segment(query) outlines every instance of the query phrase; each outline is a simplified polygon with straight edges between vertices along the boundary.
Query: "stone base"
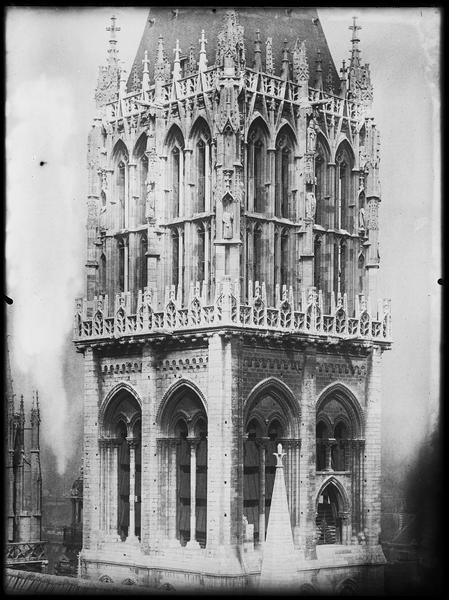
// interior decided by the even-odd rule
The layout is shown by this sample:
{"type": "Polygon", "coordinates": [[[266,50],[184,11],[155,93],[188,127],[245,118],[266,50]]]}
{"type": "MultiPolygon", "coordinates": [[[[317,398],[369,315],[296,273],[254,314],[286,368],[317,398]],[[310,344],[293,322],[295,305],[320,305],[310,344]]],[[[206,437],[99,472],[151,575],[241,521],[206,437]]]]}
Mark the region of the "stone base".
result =
{"type": "MultiPolygon", "coordinates": [[[[184,592],[206,591],[211,592],[249,592],[260,593],[264,591],[260,586],[261,551],[245,552],[243,548],[229,549],[224,557],[222,553],[207,554],[207,550],[187,547],[169,548],[167,552],[150,555],[135,547],[123,542],[118,544],[103,544],[102,550],[81,552],[81,577],[96,582],[106,580],[119,585],[125,584],[184,592]]],[[[285,579],[280,575],[276,582],[277,590],[307,594],[382,594],[385,560],[380,546],[335,546],[317,546],[317,560],[305,560],[299,551],[295,551],[296,572],[285,579]]]]}

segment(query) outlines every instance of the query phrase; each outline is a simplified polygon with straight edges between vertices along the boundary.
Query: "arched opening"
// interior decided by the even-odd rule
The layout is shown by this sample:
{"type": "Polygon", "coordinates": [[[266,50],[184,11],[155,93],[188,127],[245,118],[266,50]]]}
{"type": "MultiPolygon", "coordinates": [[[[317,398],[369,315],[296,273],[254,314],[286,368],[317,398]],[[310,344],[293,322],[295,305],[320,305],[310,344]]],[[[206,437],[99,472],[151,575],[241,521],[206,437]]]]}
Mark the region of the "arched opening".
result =
{"type": "Polygon", "coordinates": [[[314,242],[314,285],[317,290],[321,289],[321,266],[322,244],[321,239],[316,235],[314,242]]]}
{"type": "Polygon", "coordinates": [[[170,129],[166,139],[168,160],[168,167],[167,171],[169,179],[169,189],[171,190],[169,200],[169,205],[166,213],[169,218],[176,218],[182,215],[184,210],[183,205],[184,168],[184,140],[181,132],[178,127],[174,126],[170,129]]]}
{"type": "Polygon", "coordinates": [[[318,135],[316,150],[315,168],[316,184],[315,193],[316,199],[315,224],[327,226],[326,212],[327,200],[329,195],[328,186],[328,172],[329,152],[326,145],[318,135]]]}
{"type": "Polygon", "coordinates": [[[318,498],[316,519],[317,535],[317,545],[326,544],[341,544],[343,541],[342,518],[343,508],[343,501],[341,494],[336,485],[332,482],[325,486],[318,498]]]}
{"type": "Polygon", "coordinates": [[[268,129],[264,122],[261,118],[257,118],[251,125],[248,134],[247,159],[248,187],[248,210],[253,212],[264,213],[266,209],[266,188],[265,184],[267,177],[267,161],[268,129]]]}
{"type": "Polygon", "coordinates": [[[349,205],[351,204],[353,191],[352,184],[353,152],[345,141],[340,147],[336,157],[336,179],[335,183],[336,197],[336,212],[335,216],[336,228],[352,231],[352,228],[349,217],[349,205]]]}
{"type": "MultiPolygon", "coordinates": [[[[327,472],[332,473],[332,479],[342,488],[350,482],[351,496],[351,513],[347,533],[351,527],[354,534],[358,534],[363,528],[362,500],[363,490],[362,482],[363,478],[364,447],[363,432],[363,418],[361,409],[357,401],[348,390],[339,384],[328,389],[317,402],[316,417],[317,428],[316,437],[317,471],[322,473],[327,472]]],[[[338,529],[338,524],[335,520],[330,524],[338,529]]],[[[349,532],[344,537],[343,543],[347,543],[349,532]]],[[[330,499],[322,502],[327,505],[334,500],[330,499]]],[[[321,510],[329,512],[329,507],[327,506],[321,510]]],[[[322,541],[319,543],[335,543],[322,541]]],[[[328,526],[329,521],[326,516],[328,526]]]]}
{"type": "Polygon", "coordinates": [[[362,252],[359,256],[358,261],[358,292],[359,294],[363,294],[365,289],[364,281],[365,277],[365,261],[363,253],[362,252]]]}
{"type": "Polygon", "coordinates": [[[106,534],[117,533],[122,541],[135,537],[140,538],[141,530],[141,409],[139,403],[133,394],[128,389],[120,389],[107,403],[100,420],[103,434],[100,440],[100,527],[106,534]]]}
{"type": "Polygon", "coordinates": [[[253,526],[254,538],[254,543],[264,542],[269,518],[273,488],[276,470],[276,460],[274,456],[278,443],[282,442],[287,456],[284,464],[285,478],[291,511],[292,527],[296,524],[295,509],[298,495],[298,491],[289,475],[299,468],[299,460],[296,454],[297,447],[289,445],[295,440],[296,426],[296,420],[289,403],[283,392],[268,384],[250,400],[245,419],[245,436],[243,446],[244,459],[243,464],[243,514],[248,524],[253,526]]]}
{"type": "Polygon", "coordinates": [[[107,293],[106,282],[106,257],[104,253],[102,253],[100,257],[99,264],[99,275],[98,279],[99,285],[98,294],[100,295],[104,295],[107,293]]]}
{"type": "Polygon", "coordinates": [[[137,264],[137,279],[138,283],[137,290],[143,290],[147,286],[148,270],[147,266],[147,262],[148,240],[146,234],[141,234],[139,244],[139,254],[137,264]]]}
{"type": "Polygon", "coordinates": [[[275,215],[284,218],[290,218],[291,193],[293,174],[293,161],[295,141],[292,132],[288,126],[284,126],[279,133],[276,140],[275,167],[275,215]]]}
{"type": "Polygon", "coordinates": [[[118,261],[117,265],[118,271],[117,277],[118,283],[118,289],[123,292],[127,291],[128,287],[127,268],[128,268],[127,259],[127,246],[125,241],[122,237],[117,240],[118,257],[118,261]]]}
{"type": "Polygon", "coordinates": [[[262,282],[263,273],[262,256],[262,230],[261,226],[257,225],[254,227],[253,238],[253,266],[252,270],[254,279],[254,281],[262,282]]]}
{"type": "Polygon", "coordinates": [[[205,120],[200,117],[195,123],[191,131],[192,145],[194,150],[193,157],[192,166],[194,170],[192,180],[195,184],[195,188],[192,191],[192,213],[201,213],[210,210],[210,188],[211,166],[211,156],[210,143],[211,137],[210,130],[205,120]]]}
{"type": "Polygon", "coordinates": [[[117,191],[119,212],[118,229],[125,229],[125,198],[126,190],[125,186],[126,182],[126,166],[123,160],[121,160],[118,165],[116,172],[116,189],[117,191]]]}
{"type": "Polygon", "coordinates": [[[209,276],[209,269],[208,248],[206,248],[206,244],[208,244],[208,240],[206,225],[203,223],[197,227],[197,273],[196,280],[200,282],[206,281],[208,284],[209,276]]]}
{"type": "Polygon", "coordinates": [[[146,223],[146,205],[148,185],[148,159],[145,153],[146,150],[147,138],[146,134],[142,134],[135,145],[134,154],[136,164],[137,188],[139,192],[139,196],[136,199],[136,204],[133,208],[135,215],[135,224],[140,225],[146,223]]]}
{"type": "Polygon", "coordinates": [[[165,497],[162,504],[166,509],[166,513],[161,515],[162,527],[168,538],[177,538],[183,547],[187,544],[205,547],[207,540],[207,416],[201,399],[193,389],[186,385],[181,385],[167,401],[160,420],[162,430],[168,435],[159,441],[162,445],[161,457],[161,470],[165,471],[166,481],[165,497]],[[175,441],[175,445],[171,444],[171,440],[175,441]]]}

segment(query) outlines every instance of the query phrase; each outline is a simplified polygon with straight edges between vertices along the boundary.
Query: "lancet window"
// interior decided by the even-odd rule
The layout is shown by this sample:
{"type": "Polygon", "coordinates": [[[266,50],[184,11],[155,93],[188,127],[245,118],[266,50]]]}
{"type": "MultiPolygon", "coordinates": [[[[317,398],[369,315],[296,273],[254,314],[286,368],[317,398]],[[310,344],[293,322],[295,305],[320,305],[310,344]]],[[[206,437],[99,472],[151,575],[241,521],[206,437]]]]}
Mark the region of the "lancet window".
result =
{"type": "Polygon", "coordinates": [[[168,218],[176,218],[182,216],[184,212],[184,141],[181,132],[177,127],[172,127],[167,137],[168,159],[168,186],[170,190],[168,206],[166,214],[168,218]]]}
{"type": "Polygon", "coordinates": [[[118,260],[118,289],[123,292],[128,291],[128,249],[127,242],[124,238],[120,238],[117,240],[118,260]]]}
{"type": "Polygon", "coordinates": [[[123,542],[130,537],[140,538],[141,528],[141,412],[139,404],[133,395],[126,390],[120,390],[109,402],[102,418],[102,435],[100,442],[100,527],[105,535],[118,535],[123,542]]]}
{"type": "Polygon", "coordinates": [[[160,441],[160,467],[165,479],[163,505],[165,509],[161,515],[161,528],[168,538],[176,538],[183,547],[187,544],[205,547],[207,540],[207,418],[202,401],[194,391],[186,386],[182,386],[168,401],[161,417],[161,428],[165,435],[160,441]]]}
{"type": "Polygon", "coordinates": [[[147,260],[148,242],[146,234],[141,234],[140,237],[139,243],[138,270],[138,282],[137,289],[142,290],[147,286],[147,272],[148,274],[147,260]]]}
{"type": "Polygon", "coordinates": [[[315,192],[316,200],[315,223],[319,225],[326,226],[326,202],[328,194],[328,167],[329,155],[323,143],[318,139],[316,150],[317,154],[315,161],[315,165],[316,187],[315,192]]]}
{"type": "Polygon", "coordinates": [[[253,262],[252,269],[254,281],[262,282],[263,271],[262,258],[262,229],[260,225],[255,225],[253,233],[253,262]]]}
{"type": "Polygon", "coordinates": [[[348,208],[351,203],[352,185],[352,175],[353,159],[346,145],[344,145],[338,154],[337,152],[336,165],[336,183],[335,187],[336,193],[336,215],[335,213],[336,229],[342,229],[349,230],[350,226],[349,219],[349,212],[348,208]]]}
{"type": "Polygon", "coordinates": [[[104,253],[102,253],[99,260],[99,288],[98,293],[101,295],[105,295],[107,292],[107,276],[106,265],[107,267],[106,257],[104,253]]]}
{"type": "Polygon", "coordinates": [[[267,148],[268,132],[264,123],[259,118],[251,125],[248,137],[248,150],[247,159],[248,163],[247,167],[248,179],[248,210],[253,212],[264,213],[266,209],[266,190],[267,148]]]}
{"type": "Polygon", "coordinates": [[[293,155],[294,141],[292,135],[285,127],[279,134],[276,141],[275,166],[275,215],[279,217],[290,218],[291,193],[293,172],[293,155]]]}
{"type": "Polygon", "coordinates": [[[317,289],[321,289],[321,279],[322,257],[322,243],[321,239],[317,236],[314,241],[314,285],[317,289]]]}
{"type": "Polygon", "coordinates": [[[324,489],[319,493],[316,526],[320,544],[341,543],[347,543],[350,535],[350,525],[357,533],[361,528],[361,489],[363,466],[363,453],[364,443],[362,437],[362,423],[360,410],[344,391],[336,390],[318,401],[316,420],[316,468],[318,472],[331,474],[336,485],[324,489]],[[343,507],[342,485],[347,481],[350,476],[350,482],[352,514],[349,521],[344,521],[350,517],[346,513],[348,509],[343,507]]]}
{"type": "Polygon", "coordinates": [[[346,244],[342,241],[334,244],[334,290],[335,294],[339,293],[344,294],[346,290],[347,281],[346,283],[347,274],[346,273],[347,261],[346,244]]]}

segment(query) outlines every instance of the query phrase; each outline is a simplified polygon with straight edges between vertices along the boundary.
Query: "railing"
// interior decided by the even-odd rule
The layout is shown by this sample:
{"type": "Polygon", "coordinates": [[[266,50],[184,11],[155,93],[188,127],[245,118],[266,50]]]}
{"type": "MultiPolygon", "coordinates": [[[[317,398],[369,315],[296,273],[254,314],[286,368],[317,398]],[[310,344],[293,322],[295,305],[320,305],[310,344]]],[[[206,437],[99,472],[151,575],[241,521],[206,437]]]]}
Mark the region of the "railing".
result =
{"type": "Polygon", "coordinates": [[[230,326],[242,328],[339,338],[391,342],[391,312],[390,301],[385,299],[377,304],[377,312],[373,313],[363,295],[355,296],[355,312],[351,317],[348,312],[346,295],[331,295],[331,305],[327,315],[324,311],[322,292],[313,287],[303,292],[296,308],[294,301],[292,287],[283,286],[282,291],[276,286],[276,301],[273,307],[268,306],[264,284],[249,282],[248,301],[241,303],[239,284],[225,281],[216,286],[214,299],[210,302],[207,286],[191,285],[188,301],[183,304],[181,289],[176,292],[175,287],[167,287],[162,310],[157,310],[158,303],[155,293],[148,288],[138,292],[136,312],[131,312],[132,298],[129,292],[116,294],[113,311],[109,311],[108,296],[101,296],[89,302],[85,299],[77,299],[74,329],[74,340],[107,339],[154,333],[172,333],[178,331],[230,326]]]}
{"type": "Polygon", "coordinates": [[[15,542],[7,543],[6,550],[6,562],[8,565],[13,564],[36,562],[47,560],[45,549],[46,542],[40,541],[36,542],[15,542]]]}

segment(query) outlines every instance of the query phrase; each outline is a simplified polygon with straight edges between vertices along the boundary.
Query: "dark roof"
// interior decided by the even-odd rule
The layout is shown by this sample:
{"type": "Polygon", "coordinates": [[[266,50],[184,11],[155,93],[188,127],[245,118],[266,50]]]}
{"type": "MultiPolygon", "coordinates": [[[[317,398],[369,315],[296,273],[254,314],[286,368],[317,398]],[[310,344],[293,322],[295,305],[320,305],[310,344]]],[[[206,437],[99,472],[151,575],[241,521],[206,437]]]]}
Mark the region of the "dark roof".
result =
{"type": "MultiPolygon", "coordinates": [[[[305,40],[309,65],[309,84],[313,87],[316,80],[316,60],[320,49],[322,62],[322,78],[325,86],[330,65],[335,90],[340,89],[340,82],[316,9],[311,7],[301,8],[238,7],[239,24],[244,26],[246,63],[249,68],[253,66],[256,29],[260,30],[262,64],[265,64],[265,42],[268,37],[272,37],[275,74],[279,76],[285,39],[288,43],[288,47],[292,52],[296,39],[305,40]]],[[[194,45],[196,60],[198,60],[199,44],[202,29],[204,29],[207,40],[207,50],[208,66],[215,64],[215,58],[217,34],[221,29],[226,8],[188,7],[175,8],[158,6],[150,8],[142,37],[128,80],[128,89],[132,86],[134,66],[141,77],[144,50],[148,50],[150,77],[152,81],[159,35],[163,35],[165,51],[171,63],[173,62],[173,50],[179,38],[182,56],[188,56],[190,45],[194,45]]]]}

